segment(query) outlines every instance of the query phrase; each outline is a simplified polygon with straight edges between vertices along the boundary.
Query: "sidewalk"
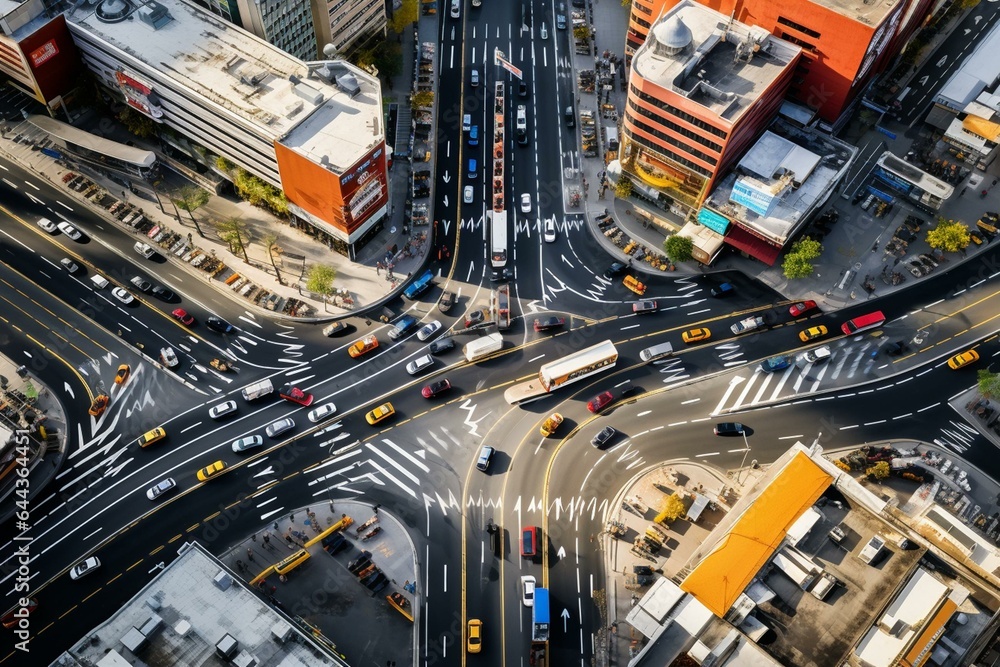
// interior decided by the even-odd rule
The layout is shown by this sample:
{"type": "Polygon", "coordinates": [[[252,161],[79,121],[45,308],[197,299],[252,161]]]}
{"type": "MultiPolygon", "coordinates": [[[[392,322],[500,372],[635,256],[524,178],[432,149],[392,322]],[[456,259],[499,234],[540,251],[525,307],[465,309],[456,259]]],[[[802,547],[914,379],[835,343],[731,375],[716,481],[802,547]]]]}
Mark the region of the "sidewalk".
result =
{"type": "Polygon", "coordinates": [[[402,523],[383,509],[376,510],[377,522],[366,528],[360,527],[374,515],[371,504],[350,500],[337,500],[335,504],[321,501],[310,508],[299,508],[272,521],[217,556],[234,571],[256,587],[262,598],[300,622],[322,634],[351,665],[415,664],[417,657],[417,639],[414,629],[418,626],[421,605],[416,586],[418,567],[416,551],[402,523]],[[311,557],[306,563],[282,576],[269,571],[270,567],[298,551],[310,540],[339,521],[345,514],[354,522],[336,533],[347,539],[346,548],[335,554],[327,553],[320,542],[306,548],[311,557]],[[388,579],[387,585],[375,594],[348,570],[348,564],[358,558],[363,550],[371,553],[370,560],[388,579]],[[405,609],[415,618],[412,622],[385,599],[391,594],[405,598],[405,609]],[[363,539],[375,527],[381,528],[374,537],[363,539]]]}
{"type": "MultiPolygon", "coordinates": [[[[64,408],[52,391],[33,376],[29,367],[25,377],[18,376],[18,364],[0,353],[0,432],[21,428],[29,428],[31,432],[29,448],[28,502],[37,499],[50,481],[55,477],[68,454],[68,427],[64,408]]],[[[18,508],[13,501],[7,502],[16,489],[15,482],[21,479],[13,467],[0,482],[0,501],[5,509],[0,515],[0,523],[10,519],[18,508]]]]}
{"type": "MultiPolygon", "coordinates": [[[[150,223],[146,229],[173,232],[168,245],[158,249],[176,266],[196,275],[208,276],[190,265],[200,254],[215,258],[227,267],[206,279],[219,291],[240,293],[246,305],[266,314],[321,319],[330,319],[357,311],[370,311],[403,289],[408,275],[422,267],[432,240],[428,238],[409,257],[405,251],[414,236],[431,233],[430,227],[411,231],[404,216],[411,167],[407,158],[397,160],[390,171],[390,213],[378,235],[361,250],[356,263],[330,249],[327,245],[264,210],[232,197],[212,195],[208,203],[194,212],[197,226],[188,213],[177,209],[171,201],[190,182],[164,165],[155,191],[147,184],[133,181],[131,194],[122,185],[89,167],[70,163],[65,167],[36,149],[53,145],[45,134],[24,121],[10,127],[0,138],[0,151],[68,194],[71,205],[83,205],[139,237],[140,232],[117,219],[107,210],[119,202],[135,206],[150,223]],[[218,222],[236,216],[247,224],[252,239],[245,249],[249,262],[231,252],[228,244],[217,237],[218,222]],[[338,272],[333,286],[338,290],[325,307],[321,296],[305,290],[307,269],[316,264],[331,266],[338,272]],[[69,189],[63,178],[70,172],[87,177],[106,192],[99,205],[82,197],[81,193],[69,189]],[[262,240],[273,234],[281,251],[274,258],[281,283],[262,240]],[[393,263],[392,279],[376,266],[393,263]]],[[[390,89],[383,84],[383,102],[407,105],[413,82],[413,55],[417,29],[426,36],[437,34],[435,17],[423,17],[418,25],[405,30],[402,41],[403,68],[390,89]]],[[[126,142],[161,154],[160,145],[136,138],[117,123],[105,118],[84,118],[80,128],[119,142],[126,142]]]]}

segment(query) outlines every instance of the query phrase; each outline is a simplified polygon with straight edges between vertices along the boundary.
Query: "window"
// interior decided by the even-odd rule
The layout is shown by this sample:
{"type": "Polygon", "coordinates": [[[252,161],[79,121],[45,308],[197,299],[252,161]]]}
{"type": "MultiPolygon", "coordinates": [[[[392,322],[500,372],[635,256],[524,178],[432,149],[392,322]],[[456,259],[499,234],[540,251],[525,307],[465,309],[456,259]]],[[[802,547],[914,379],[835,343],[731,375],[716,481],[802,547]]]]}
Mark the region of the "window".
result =
{"type": "Polygon", "coordinates": [[[705,130],[710,133],[725,139],[727,136],[727,132],[689,114],[673,107],[641,91],[636,86],[630,85],[631,92],[637,97],[655,107],[690,124],[705,130]]]}
{"type": "Polygon", "coordinates": [[[814,38],[819,38],[822,34],[784,17],[779,16],[777,19],[777,23],[787,26],[804,34],[814,38]]]}
{"type": "Polygon", "coordinates": [[[628,105],[629,109],[640,115],[645,117],[704,146],[717,153],[721,153],[723,149],[721,145],[714,142],[689,129],[634,103],[633,99],[628,99],[628,105]]]}

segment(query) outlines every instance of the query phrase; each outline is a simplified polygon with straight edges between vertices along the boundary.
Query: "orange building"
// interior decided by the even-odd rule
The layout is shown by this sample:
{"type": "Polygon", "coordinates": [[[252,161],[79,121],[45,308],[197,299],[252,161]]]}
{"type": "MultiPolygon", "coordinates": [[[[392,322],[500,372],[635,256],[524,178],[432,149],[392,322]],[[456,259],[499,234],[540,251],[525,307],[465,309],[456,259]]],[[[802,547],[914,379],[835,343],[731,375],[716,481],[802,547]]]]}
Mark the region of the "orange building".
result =
{"type": "MultiPolygon", "coordinates": [[[[933,0],[866,0],[862,2],[851,0],[702,0],[702,4],[748,25],[761,27],[776,36],[802,47],[803,52],[789,93],[790,97],[817,111],[820,117],[830,123],[836,123],[873,78],[896,56],[930,10],[933,0]]],[[[639,48],[658,16],[675,5],[677,0],[633,0],[625,52],[627,58],[639,48]]]]}
{"type": "Polygon", "coordinates": [[[760,135],[776,114],[790,85],[801,48],[776,38],[760,28],[749,27],[690,0],[682,0],[652,27],[650,36],[634,57],[622,127],[619,178],[629,178],[637,191],[685,216],[701,204],[714,183],[760,135]]]}

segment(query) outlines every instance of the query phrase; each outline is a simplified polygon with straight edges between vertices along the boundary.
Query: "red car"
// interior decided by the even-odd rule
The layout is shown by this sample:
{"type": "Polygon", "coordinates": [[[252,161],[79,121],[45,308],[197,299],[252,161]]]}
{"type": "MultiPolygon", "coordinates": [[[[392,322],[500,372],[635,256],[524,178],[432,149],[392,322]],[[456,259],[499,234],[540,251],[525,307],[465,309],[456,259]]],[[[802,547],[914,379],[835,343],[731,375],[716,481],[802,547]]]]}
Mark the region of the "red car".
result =
{"type": "Polygon", "coordinates": [[[590,412],[596,413],[611,403],[615,399],[611,391],[604,391],[596,396],[588,402],[587,407],[590,412]]]}
{"type": "Polygon", "coordinates": [[[194,324],[195,320],[193,316],[187,313],[187,311],[181,308],[178,308],[172,311],[172,316],[186,326],[190,326],[194,324]]]}
{"type": "Polygon", "coordinates": [[[798,317],[817,308],[817,303],[811,299],[807,301],[801,302],[795,304],[790,307],[789,312],[792,317],[798,317]]]}
{"type": "Polygon", "coordinates": [[[442,379],[442,380],[434,382],[423,387],[421,391],[423,397],[428,399],[433,398],[451,389],[451,383],[446,379],[442,379]]]}
{"type": "Polygon", "coordinates": [[[534,331],[539,332],[562,327],[565,322],[565,318],[555,317],[548,317],[541,319],[535,319],[533,323],[534,331]]]}
{"type": "Polygon", "coordinates": [[[283,399],[305,406],[310,406],[314,400],[313,394],[309,394],[296,387],[289,385],[283,385],[279,391],[279,396],[283,399]]]}

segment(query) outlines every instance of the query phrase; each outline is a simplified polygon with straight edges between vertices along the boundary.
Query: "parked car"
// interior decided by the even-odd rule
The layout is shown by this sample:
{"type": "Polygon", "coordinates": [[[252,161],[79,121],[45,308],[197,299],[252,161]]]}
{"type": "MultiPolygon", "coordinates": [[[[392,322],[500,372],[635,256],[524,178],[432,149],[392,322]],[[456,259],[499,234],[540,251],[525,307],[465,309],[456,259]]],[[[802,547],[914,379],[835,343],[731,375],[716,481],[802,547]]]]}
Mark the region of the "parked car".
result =
{"type": "Polygon", "coordinates": [[[349,324],[343,321],[336,321],[323,328],[323,335],[327,337],[338,337],[346,334],[354,328],[349,324]]]}
{"type": "Polygon", "coordinates": [[[817,308],[817,303],[811,299],[807,301],[799,302],[793,305],[789,309],[789,314],[793,317],[798,317],[817,308]]]}
{"type": "Polygon", "coordinates": [[[600,448],[606,445],[614,438],[618,431],[614,427],[606,426],[592,438],[591,443],[594,447],[600,448]]]}
{"type": "Polygon", "coordinates": [[[149,259],[155,254],[155,250],[148,244],[143,242],[138,241],[134,244],[133,248],[136,252],[145,258],[149,259]]]}

